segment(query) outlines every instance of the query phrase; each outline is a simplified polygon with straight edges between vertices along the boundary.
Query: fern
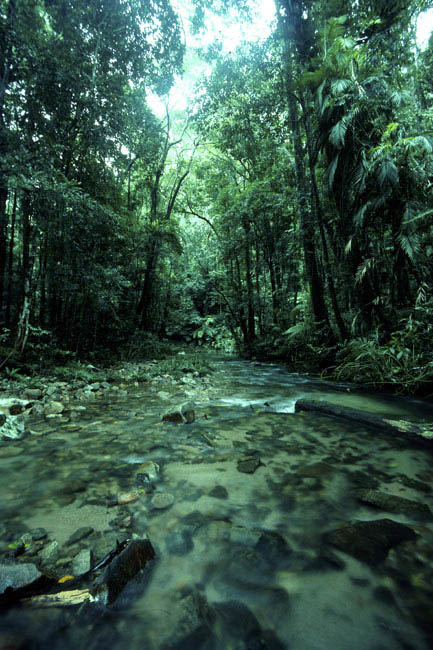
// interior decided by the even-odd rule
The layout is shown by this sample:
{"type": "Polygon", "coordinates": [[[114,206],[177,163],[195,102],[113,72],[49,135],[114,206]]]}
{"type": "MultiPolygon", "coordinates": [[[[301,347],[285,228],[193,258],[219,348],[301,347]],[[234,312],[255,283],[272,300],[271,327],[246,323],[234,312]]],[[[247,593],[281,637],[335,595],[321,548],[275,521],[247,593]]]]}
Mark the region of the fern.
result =
{"type": "Polygon", "coordinates": [[[356,272],[355,278],[355,282],[358,284],[362,283],[369,269],[373,269],[375,261],[374,258],[368,258],[361,263],[356,272]]]}
{"type": "Polygon", "coordinates": [[[419,237],[417,234],[408,234],[400,233],[398,236],[398,240],[400,245],[402,249],[409,259],[413,262],[415,258],[419,253],[421,249],[421,245],[419,237]]]}
{"type": "Polygon", "coordinates": [[[399,180],[398,170],[396,165],[394,161],[388,158],[384,158],[380,164],[378,174],[378,179],[379,183],[382,188],[387,185],[397,185],[399,180]]]}
{"type": "Polygon", "coordinates": [[[332,81],[331,82],[331,92],[334,96],[339,94],[345,91],[351,84],[350,80],[346,79],[337,79],[332,81]]]}

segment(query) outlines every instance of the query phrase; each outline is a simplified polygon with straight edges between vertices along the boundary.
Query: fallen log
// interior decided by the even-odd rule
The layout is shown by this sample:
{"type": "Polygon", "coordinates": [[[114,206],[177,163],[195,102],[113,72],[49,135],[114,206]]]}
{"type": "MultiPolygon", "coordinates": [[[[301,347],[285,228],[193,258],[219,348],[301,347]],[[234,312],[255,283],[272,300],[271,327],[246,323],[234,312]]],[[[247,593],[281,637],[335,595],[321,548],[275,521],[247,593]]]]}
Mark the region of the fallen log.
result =
{"type": "Polygon", "coordinates": [[[413,441],[429,448],[433,448],[433,425],[403,420],[391,419],[378,415],[347,407],[318,400],[313,400],[299,399],[295,405],[295,412],[308,411],[341,418],[390,433],[397,435],[403,435],[413,441]]]}

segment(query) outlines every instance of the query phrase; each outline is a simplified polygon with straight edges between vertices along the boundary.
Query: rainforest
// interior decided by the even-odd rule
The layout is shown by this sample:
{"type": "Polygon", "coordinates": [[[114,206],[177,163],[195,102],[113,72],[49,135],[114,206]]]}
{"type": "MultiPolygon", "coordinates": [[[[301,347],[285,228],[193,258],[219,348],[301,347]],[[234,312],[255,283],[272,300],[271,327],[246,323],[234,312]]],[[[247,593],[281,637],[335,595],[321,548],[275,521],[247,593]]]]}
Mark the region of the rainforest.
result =
{"type": "Polygon", "coordinates": [[[0,649],[11,650],[375,650],[427,650],[433,647],[433,467],[433,0],[0,0],[0,649]]]}

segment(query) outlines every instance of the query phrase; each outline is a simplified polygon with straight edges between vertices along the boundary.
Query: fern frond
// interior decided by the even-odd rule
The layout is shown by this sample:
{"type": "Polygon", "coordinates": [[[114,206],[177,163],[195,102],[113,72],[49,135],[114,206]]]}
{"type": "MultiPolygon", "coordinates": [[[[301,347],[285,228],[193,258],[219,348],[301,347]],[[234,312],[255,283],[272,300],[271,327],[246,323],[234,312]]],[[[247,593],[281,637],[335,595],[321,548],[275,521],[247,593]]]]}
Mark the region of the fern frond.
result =
{"type": "Polygon", "coordinates": [[[343,92],[349,87],[351,83],[350,80],[346,79],[338,79],[331,81],[331,92],[334,96],[339,94],[343,92]]]}
{"type": "Polygon", "coordinates": [[[396,165],[394,161],[388,158],[384,158],[380,164],[378,172],[378,180],[381,187],[383,187],[386,185],[397,185],[399,180],[398,170],[396,165]]]}
{"type": "Polygon", "coordinates": [[[365,277],[368,271],[374,267],[375,262],[374,258],[368,258],[362,262],[359,266],[356,272],[355,277],[355,281],[357,284],[361,284],[365,277]]]}
{"type": "Polygon", "coordinates": [[[419,237],[417,234],[410,234],[400,233],[398,236],[398,240],[401,247],[403,251],[412,262],[413,262],[415,258],[421,249],[421,245],[419,237]]]}

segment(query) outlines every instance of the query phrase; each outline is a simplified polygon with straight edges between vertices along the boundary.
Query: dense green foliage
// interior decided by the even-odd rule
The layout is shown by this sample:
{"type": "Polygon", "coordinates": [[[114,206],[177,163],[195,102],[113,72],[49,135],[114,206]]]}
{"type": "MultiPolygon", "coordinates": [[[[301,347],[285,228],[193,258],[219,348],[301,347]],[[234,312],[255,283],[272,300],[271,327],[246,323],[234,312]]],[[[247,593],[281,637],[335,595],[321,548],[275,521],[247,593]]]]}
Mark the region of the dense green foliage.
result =
{"type": "MultiPolygon", "coordinates": [[[[167,110],[161,119],[147,105],[150,90],[165,98],[177,75],[182,74],[185,49],[181,24],[169,0],[76,0],[0,0],[0,300],[3,352],[47,354],[47,350],[63,348],[82,356],[103,350],[136,357],[150,355],[159,337],[264,357],[283,358],[300,368],[331,373],[340,379],[426,392],[433,377],[432,297],[433,267],[433,36],[423,52],[416,45],[416,18],[433,4],[425,0],[358,2],[276,0],[275,30],[265,42],[243,44],[227,55],[217,43],[189,54],[185,61],[200,61],[210,71],[199,80],[187,112],[167,110]]],[[[203,30],[212,11],[240,11],[239,21],[249,14],[247,2],[194,0],[186,3],[194,32],[203,30]]]]}

